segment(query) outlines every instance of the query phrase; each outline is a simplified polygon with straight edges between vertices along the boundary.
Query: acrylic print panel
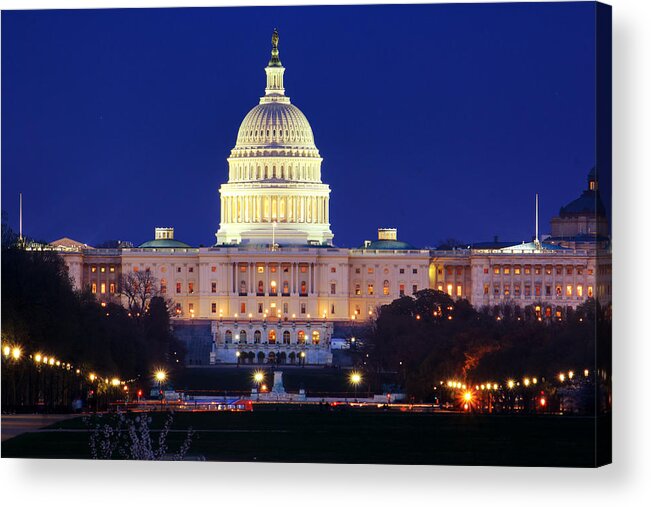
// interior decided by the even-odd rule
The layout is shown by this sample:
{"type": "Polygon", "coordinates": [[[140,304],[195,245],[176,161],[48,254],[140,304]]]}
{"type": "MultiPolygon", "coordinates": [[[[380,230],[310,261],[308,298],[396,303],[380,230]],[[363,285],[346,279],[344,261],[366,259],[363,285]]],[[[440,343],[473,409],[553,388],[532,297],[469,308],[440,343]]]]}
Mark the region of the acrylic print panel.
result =
{"type": "Polygon", "coordinates": [[[611,225],[611,11],[603,3],[573,3],[9,11],[2,12],[2,201],[2,408],[3,457],[593,467],[610,462],[611,225]]]}

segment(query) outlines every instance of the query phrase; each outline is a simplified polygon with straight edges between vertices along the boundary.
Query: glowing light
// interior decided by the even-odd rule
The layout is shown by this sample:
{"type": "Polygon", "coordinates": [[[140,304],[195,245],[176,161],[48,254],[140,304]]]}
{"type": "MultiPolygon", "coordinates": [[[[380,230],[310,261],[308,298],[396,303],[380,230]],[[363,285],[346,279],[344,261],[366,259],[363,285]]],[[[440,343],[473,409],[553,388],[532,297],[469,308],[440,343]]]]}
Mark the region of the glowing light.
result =
{"type": "Polygon", "coordinates": [[[530,379],[525,377],[523,381],[525,386],[528,387],[530,384],[530,379]]]}
{"type": "Polygon", "coordinates": [[[584,371],[584,376],[587,377],[589,376],[589,371],[590,370],[586,369],[584,371]]]}
{"type": "Polygon", "coordinates": [[[11,347],[7,345],[8,346],[4,346],[3,351],[3,355],[4,353],[5,357],[9,357],[9,356],[11,352],[11,347]]]}
{"type": "Polygon", "coordinates": [[[167,372],[163,370],[157,370],[154,375],[155,379],[160,383],[165,381],[167,377],[167,372]]]}
{"type": "Polygon", "coordinates": [[[452,381],[448,381],[447,384],[447,386],[451,388],[453,386],[453,382],[452,381]]]}
{"type": "Polygon", "coordinates": [[[541,397],[539,402],[542,407],[544,407],[546,404],[546,399],[543,397],[541,397]]]}
{"type": "Polygon", "coordinates": [[[495,383],[493,385],[493,390],[497,390],[498,389],[498,385],[499,384],[495,383]]]}
{"type": "Polygon", "coordinates": [[[254,381],[259,384],[264,381],[264,373],[261,371],[256,371],[255,373],[254,371],[253,377],[254,381]]]}
{"type": "Polygon", "coordinates": [[[34,357],[35,362],[40,363],[42,359],[42,357],[40,353],[37,353],[34,357]]]}
{"type": "Polygon", "coordinates": [[[356,385],[360,383],[362,379],[362,377],[360,373],[358,372],[351,372],[350,377],[349,375],[349,380],[352,384],[356,385]]]}
{"type": "Polygon", "coordinates": [[[463,396],[465,401],[468,402],[472,400],[472,394],[470,391],[466,391],[463,396]]]}
{"type": "Polygon", "coordinates": [[[569,379],[572,379],[574,377],[574,373],[573,371],[569,371],[568,374],[569,379]]]}
{"type": "Polygon", "coordinates": [[[509,389],[513,389],[514,385],[515,387],[515,382],[512,380],[508,380],[507,385],[509,389]]]}
{"type": "Polygon", "coordinates": [[[485,385],[483,384],[481,384],[480,388],[481,390],[485,390],[485,385]]]}
{"type": "Polygon", "coordinates": [[[532,380],[533,385],[534,384],[537,384],[538,381],[536,377],[535,376],[532,380]]]}
{"type": "Polygon", "coordinates": [[[91,373],[89,376],[90,381],[93,382],[94,382],[97,377],[94,373],[91,373]]]}
{"type": "Polygon", "coordinates": [[[22,352],[20,348],[21,347],[14,347],[11,352],[12,356],[14,360],[18,360],[21,356],[22,352]]]}
{"type": "Polygon", "coordinates": [[[560,381],[560,382],[564,382],[565,380],[565,374],[561,373],[560,373],[558,377],[560,381]]]}
{"type": "Polygon", "coordinates": [[[117,378],[113,378],[111,381],[111,385],[114,386],[119,386],[120,384],[120,380],[117,378]]]}
{"type": "Polygon", "coordinates": [[[55,359],[54,358],[50,358],[49,360],[49,364],[52,365],[54,365],[55,361],[55,359]]]}
{"type": "Polygon", "coordinates": [[[55,364],[57,365],[55,366],[60,366],[60,364],[61,364],[59,360],[57,360],[55,364]]]}

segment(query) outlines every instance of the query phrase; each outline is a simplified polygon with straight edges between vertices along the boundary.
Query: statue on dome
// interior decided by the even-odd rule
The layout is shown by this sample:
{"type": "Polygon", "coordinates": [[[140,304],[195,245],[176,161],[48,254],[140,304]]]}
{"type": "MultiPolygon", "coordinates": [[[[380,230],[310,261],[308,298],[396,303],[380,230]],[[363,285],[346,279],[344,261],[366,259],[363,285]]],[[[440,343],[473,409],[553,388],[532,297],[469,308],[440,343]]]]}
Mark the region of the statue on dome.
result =
{"type": "Polygon", "coordinates": [[[279,36],[277,28],[274,28],[274,30],[272,36],[272,45],[273,49],[277,49],[278,48],[279,36]]]}

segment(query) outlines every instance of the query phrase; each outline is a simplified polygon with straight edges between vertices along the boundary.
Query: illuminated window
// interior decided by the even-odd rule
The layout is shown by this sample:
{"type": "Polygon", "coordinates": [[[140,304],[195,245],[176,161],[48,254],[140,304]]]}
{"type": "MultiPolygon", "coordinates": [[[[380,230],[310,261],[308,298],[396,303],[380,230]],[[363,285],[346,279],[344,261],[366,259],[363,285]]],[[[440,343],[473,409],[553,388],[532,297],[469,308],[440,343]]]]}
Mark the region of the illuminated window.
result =
{"type": "Polygon", "coordinates": [[[182,286],[181,282],[177,282],[176,285],[176,293],[179,294],[181,293],[182,286]]]}
{"type": "Polygon", "coordinates": [[[189,308],[189,312],[192,314],[194,311],[194,305],[193,303],[189,303],[188,308],[189,308]]]}
{"type": "Polygon", "coordinates": [[[216,293],[217,291],[217,282],[213,281],[212,283],[211,281],[211,293],[216,293]]]}
{"type": "Polygon", "coordinates": [[[242,314],[246,314],[246,303],[241,303],[240,306],[240,313],[242,314]]]}
{"type": "Polygon", "coordinates": [[[330,293],[331,295],[335,295],[336,293],[336,283],[331,283],[330,286],[330,293]]]}
{"type": "Polygon", "coordinates": [[[456,293],[457,297],[461,297],[462,295],[462,285],[457,285],[457,289],[456,293]]]}
{"type": "Polygon", "coordinates": [[[361,310],[359,305],[355,305],[355,315],[359,315],[361,314],[361,310]]]}
{"type": "Polygon", "coordinates": [[[189,282],[188,285],[188,292],[189,294],[193,294],[194,292],[194,284],[193,282],[189,282]]]}
{"type": "Polygon", "coordinates": [[[103,265],[100,269],[100,272],[103,273],[107,270],[106,269],[103,265]]]}
{"type": "Polygon", "coordinates": [[[437,291],[443,292],[443,285],[439,284],[437,288],[439,290],[437,291]]]}
{"type": "Polygon", "coordinates": [[[483,270],[484,274],[488,274],[489,273],[489,269],[488,268],[484,268],[483,270]]]}
{"type": "Polygon", "coordinates": [[[400,284],[399,287],[399,293],[400,297],[403,297],[405,294],[405,286],[404,284],[400,284]]]}
{"type": "Polygon", "coordinates": [[[95,273],[97,271],[97,267],[95,266],[91,266],[91,272],[95,273]]]}
{"type": "MultiPolygon", "coordinates": [[[[165,279],[162,279],[160,285],[160,289],[162,294],[166,294],[167,290],[167,284],[165,279]]],[[[112,283],[111,285],[113,285],[112,283]]]]}
{"type": "Polygon", "coordinates": [[[316,345],[318,345],[320,341],[320,335],[319,331],[313,331],[312,334],[312,343],[316,345]]]}
{"type": "Polygon", "coordinates": [[[114,283],[110,283],[109,287],[109,291],[112,295],[113,294],[116,292],[116,284],[114,283]]]}
{"type": "Polygon", "coordinates": [[[547,266],[546,265],[545,270],[546,275],[551,275],[552,273],[552,266],[547,266]]]}
{"type": "Polygon", "coordinates": [[[500,270],[499,266],[497,266],[493,268],[494,275],[495,274],[497,275],[500,274],[500,270]]]}
{"type": "Polygon", "coordinates": [[[263,295],[264,293],[264,284],[261,280],[258,282],[257,295],[263,295]]]}
{"type": "Polygon", "coordinates": [[[305,344],[305,331],[303,330],[299,330],[297,336],[298,345],[299,344],[305,344]]]}
{"type": "Polygon", "coordinates": [[[541,295],[541,286],[540,284],[536,284],[535,287],[535,297],[540,297],[541,295]]]}
{"type": "Polygon", "coordinates": [[[562,294],[562,289],[560,285],[557,285],[555,290],[557,298],[558,296],[559,298],[562,294]]]}
{"type": "Polygon", "coordinates": [[[270,267],[270,271],[273,273],[277,272],[277,266],[275,265],[271,265],[270,267]]]}
{"type": "Polygon", "coordinates": [[[276,295],[277,293],[277,282],[272,280],[270,283],[270,295],[276,295]]]}
{"type": "Polygon", "coordinates": [[[368,296],[369,295],[373,295],[374,293],[374,285],[372,284],[368,284],[367,289],[368,296]]]}
{"type": "Polygon", "coordinates": [[[330,273],[336,273],[336,267],[331,267],[330,271],[332,272],[330,273]]]}
{"type": "MultiPolygon", "coordinates": [[[[211,272],[213,272],[213,273],[217,271],[217,267],[215,266],[211,266],[211,272]]],[[[243,267],[243,271],[246,271],[246,266],[242,266],[241,269],[241,271],[243,267]]]]}
{"type": "Polygon", "coordinates": [[[582,298],[583,296],[583,286],[581,285],[577,285],[577,297],[582,298]]]}
{"type": "Polygon", "coordinates": [[[92,283],[91,286],[91,292],[94,294],[98,293],[97,292],[97,285],[96,283],[92,283]]]}
{"type": "Polygon", "coordinates": [[[284,295],[289,295],[289,282],[287,281],[283,281],[283,285],[282,292],[284,295]]]}
{"type": "Polygon", "coordinates": [[[504,269],[504,273],[505,275],[509,275],[510,273],[510,268],[509,266],[505,266],[504,269]]]}
{"type": "Polygon", "coordinates": [[[306,273],[307,271],[307,266],[303,265],[301,266],[300,267],[300,272],[302,273],[306,273]]]}
{"type": "Polygon", "coordinates": [[[541,273],[541,268],[540,266],[536,266],[534,270],[535,275],[540,275],[541,273]]]}
{"type": "Polygon", "coordinates": [[[566,296],[568,297],[572,297],[573,289],[572,285],[567,285],[566,288],[566,296]]]}
{"type": "Polygon", "coordinates": [[[588,268],[587,273],[589,275],[593,275],[593,271],[594,272],[592,268],[588,268]]]}
{"type": "Polygon", "coordinates": [[[509,295],[510,297],[510,284],[505,284],[504,287],[504,296],[508,297],[509,295]]]}
{"type": "Polygon", "coordinates": [[[268,343],[271,344],[275,344],[276,342],[276,331],[272,329],[272,330],[269,331],[268,336],[268,343]]]}
{"type": "Polygon", "coordinates": [[[264,273],[264,266],[257,266],[257,272],[260,273],[264,273]]]}
{"type": "Polygon", "coordinates": [[[114,266],[110,266],[109,271],[111,272],[115,272],[115,268],[114,266]]]}
{"type": "Polygon", "coordinates": [[[307,283],[304,281],[302,281],[300,285],[300,292],[302,295],[306,295],[307,293],[307,283]]]}
{"type": "Polygon", "coordinates": [[[525,274],[527,275],[531,274],[531,267],[529,266],[525,266],[524,271],[525,274]]]}
{"type": "Polygon", "coordinates": [[[577,275],[582,275],[583,273],[583,268],[581,267],[577,267],[577,275]]]}
{"type": "Polygon", "coordinates": [[[211,303],[211,313],[216,313],[217,311],[217,304],[215,303],[211,303]]]}
{"type": "Polygon", "coordinates": [[[373,274],[374,273],[374,269],[373,267],[369,267],[367,270],[368,275],[369,274],[373,274]]]}
{"type": "Polygon", "coordinates": [[[454,286],[450,283],[451,284],[447,284],[447,293],[450,297],[452,295],[453,287],[454,286]]]}
{"type": "Polygon", "coordinates": [[[389,281],[387,280],[386,279],[383,283],[383,295],[388,296],[389,294],[389,281]]]}
{"type": "Polygon", "coordinates": [[[489,285],[488,283],[484,283],[483,292],[484,295],[488,295],[489,293],[489,285]]]}
{"type": "Polygon", "coordinates": [[[361,295],[361,288],[360,284],[355,284],[355,295],[361,295]]]}
{"type": "Polygon", "coordinates": [[[106,283],[101,283],[100,286],[100,290],[101,294],[105,294],[106,292],[106,283]]]}

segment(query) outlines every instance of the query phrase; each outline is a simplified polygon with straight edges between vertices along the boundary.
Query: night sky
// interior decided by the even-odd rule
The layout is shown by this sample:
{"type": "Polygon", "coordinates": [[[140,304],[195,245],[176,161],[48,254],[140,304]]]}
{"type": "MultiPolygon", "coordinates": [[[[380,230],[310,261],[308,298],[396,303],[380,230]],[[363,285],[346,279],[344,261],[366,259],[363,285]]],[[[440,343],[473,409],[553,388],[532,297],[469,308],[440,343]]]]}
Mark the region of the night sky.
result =
{"type": "Polygon", "coordinates": [[[234,145],[240,122],[263,94],[272,28],[278,27],[287,94],[309,119],[323,160],[322,180],[331,186],[331,221],[335,245],[356,246],[375,237],[377,227],[398,227],[399,238],[419,246],[435,245],[447,237],[467,241],[530,240],[534,227],[534,193],[541,193],[541,233],[549,232],[549,219],[586,187],[586,175],[595,162],[595,7],[593,3],[162,9],[2,12],[2,206],[12,227],[18,228],[18,192],[23,191],[25,233],[48,242],[65,236],[93,245],[112,238],[140,243],[153,237],[154,226],[174,226],[177,239],[196,245],[213,245],[219,221],[219,186],[227,180],[227,158],[234,145]]]}

